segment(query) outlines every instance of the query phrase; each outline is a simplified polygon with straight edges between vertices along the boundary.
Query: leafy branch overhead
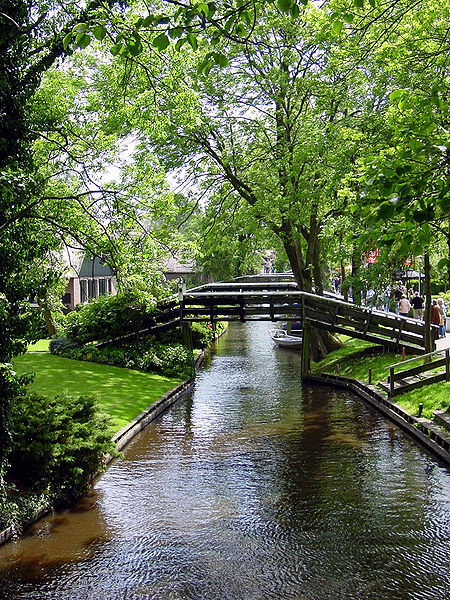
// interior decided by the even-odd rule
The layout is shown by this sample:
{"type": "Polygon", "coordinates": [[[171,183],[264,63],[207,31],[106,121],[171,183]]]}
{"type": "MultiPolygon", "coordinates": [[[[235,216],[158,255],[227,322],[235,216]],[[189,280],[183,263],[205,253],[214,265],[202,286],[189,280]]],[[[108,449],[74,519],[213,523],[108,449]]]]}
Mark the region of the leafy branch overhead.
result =
{"type": "MultiPolygon", "coordinates": [[[[102,42],[106,37],[111,44],[111,52],[114,56],[135,57],[141,54],[146,42],[143,38],[152,36],[151,45],[161,53],[173,44],[178,51],[186,44],[196,51],[201,39],[206,38],[211,46],[222,45],[224,41],[243,43],[249,42],[258,21],[261,17],[266,5],[274,4],[281,13],[290,15],[294,19],[299,19],[309,0],[234,0],[210,2],[179,2],[173,3],[165,0],[150,7],[146,5],[144,15],[138,10],[131,23],[128,15],[124,16],[121,10],[115,11],[114,2],[108,7],[102,7],[92,12],[88,20],[76,24],[63,38],[64,49],[70,52],[72,48],[85,48],[95,40],[102,42]]],[[[352,0],[352,4],[343,9],[338,4],[336,8],[330,8],[329,15],[333,23],[333,34],[340,35],[344,22],[351,23],[355,20],[355,10],[363,9],[365,2],[371,10],[376,7],[376,0],[352,0]]],[[[220,52],[211,52],[210,57],[216,65],[223,67],[229,65],[226,56],[220,52]]]]}

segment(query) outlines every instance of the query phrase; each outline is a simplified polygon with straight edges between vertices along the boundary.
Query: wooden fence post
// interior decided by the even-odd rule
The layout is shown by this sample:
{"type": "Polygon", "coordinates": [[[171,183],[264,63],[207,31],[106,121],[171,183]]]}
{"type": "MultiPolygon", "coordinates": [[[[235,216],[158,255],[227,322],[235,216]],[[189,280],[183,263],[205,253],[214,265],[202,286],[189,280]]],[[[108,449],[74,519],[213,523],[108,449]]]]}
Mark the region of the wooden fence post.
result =
{"type": "Polygon", "coordinates": [[[445,360],[446,380],[449,381],[450,381],[450,356],[449,349],[446,349],[445,352],[445,360]]]}
{"type": "Polygon", "coordinates": [[[301,351],[301,377],[302,379],[306,378],[309,373],[310,353],[310,343],[311,325],[311,321],[304,321],[303,324],[302,342],[301,351]]]}
{"type": "Polygon", "coordinates": [[[182,336],[183,344],[186,348],[189,351],[193,351],[193,347],[192,332],[191,328],[189,324],[185,322],[183,322],[181,327],[182,331],[182,336]]]}
{"type": "Polygon", "coordinates": [[[390,391],[389,396],[393,396],[394,392],[394,367],[391,367],[390,370],[390,391]]]}

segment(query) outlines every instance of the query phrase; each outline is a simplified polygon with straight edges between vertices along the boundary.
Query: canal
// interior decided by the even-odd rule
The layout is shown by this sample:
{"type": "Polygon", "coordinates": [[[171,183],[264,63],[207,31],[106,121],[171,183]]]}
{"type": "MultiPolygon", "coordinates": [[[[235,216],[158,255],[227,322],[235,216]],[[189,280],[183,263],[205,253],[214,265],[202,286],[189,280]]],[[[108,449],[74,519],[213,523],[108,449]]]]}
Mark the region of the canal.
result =
{"type": "Polygon", "coordinates": [[[269,323],[233,325],[212,351],[210,360],[197,379],[194,392],[143,431],[97,482],[92,493],[72,509],[38,521],[23,538],[0,547],[0,600],[124,600],[145,599],[260,600],[273,599],[320,600],[443,600],[450,597],[449,553],[450,473],[389,422],[348,391],[300,385],[299,354],[274,347],[268,335],[269,323]]]}

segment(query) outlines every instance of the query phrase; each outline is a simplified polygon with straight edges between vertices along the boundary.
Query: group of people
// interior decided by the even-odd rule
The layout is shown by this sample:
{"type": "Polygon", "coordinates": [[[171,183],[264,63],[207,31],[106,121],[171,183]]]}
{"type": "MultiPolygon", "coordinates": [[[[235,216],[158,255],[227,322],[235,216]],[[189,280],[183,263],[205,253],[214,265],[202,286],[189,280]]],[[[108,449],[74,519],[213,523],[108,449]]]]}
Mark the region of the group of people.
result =
{"type": "Polygon", "coordinates": [[[446,336],[446,315],[447,317],[445,302],[441,297],[436,300],[432,300],[431,315],[431,323],[439,326],[439,337],[442,338],[446,336]]]}
{"type": "MultiPolygon", "coordinates": [[[[413,313],[413,317],[418,320],[423,320],[424,314],[425,302],[424,298],[420,296],[419,292],[412,290],[407,290],[400,285],[396,285],[392,291],[387,291],[382,294],[382,300],[385,311],[389,313],[392,298],[395,302],[395,312],[401,316],[408,317],[412,307],[413,313]]],[[[432,300],[431,315],[431,323],[435,325],[439,326],[439,337],[442,338],[446,336],[446,325],[447,311],[445,303],[441,297],[436,300],[432,300]]],[[[373,302],[376,295],[374,290],[368,290],[366,294],[366,305],[373,306],[373,302]]]]}

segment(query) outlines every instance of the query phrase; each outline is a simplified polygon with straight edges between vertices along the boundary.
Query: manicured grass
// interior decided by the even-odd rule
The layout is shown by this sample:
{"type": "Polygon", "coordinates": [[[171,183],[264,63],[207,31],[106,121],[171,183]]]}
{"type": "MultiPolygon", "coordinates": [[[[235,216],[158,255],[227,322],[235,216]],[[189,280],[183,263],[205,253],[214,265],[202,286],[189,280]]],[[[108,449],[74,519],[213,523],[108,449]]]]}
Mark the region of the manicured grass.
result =
{"type": "Polygon", "coordinates": [[[380,354],[361,356],[361,352],[368,348],[379,347],[371,343],[345,336],[340,336],[345,345],[343,348],[331,353],[321,361],[317,363],[312,363],[310,371],[314,374],[319,374],[322,372],[333,374],[338,374],[368,382],[369,378],[369,369],[372,369],[372,384],[381,381],[386,380],[389,374],[386,367],[401,360],[401,355],[388,352],[380,354]]]}
{"type": "Polygon", "coordinates": [[[134,370],[63,358],[44,352],[39,353],[29,352],[25,355],[18,357],[14,360],[15,369],[20,374],[32,371],[37,373],[34,381],[29,390],[48,396],[53,396],[66,392],[77,395],[96,395],[102,411],[111,416],[115,427],[119,429],[135,417],[148,406],[155,402],[167,391],[175,387],[182,380],[134,370]]]}
{"type": "MultiPolygon", "coordinates": [[[[342,341],[346,344],[345,347],[329,354],[325,359],[317,363],[312,363],[311,372],[318,375],[323,372],[334,374],[339,374],[343,376],[368,382],[369,369],[371,369],[372,377],[372,384],[387,380],[389,373],[388,367],[401,361],[403,356],[395,353],[387,352],[377,355],[361,356],[361,350],[368,347],[373,346],[373,344],[341,336],[342,341]]],[[[423,387],[395,397],[394,401],[412,415],[417,415],[419,404],[424,404],[422,416],[426,418],[432,418],[434,410],[450,410],[450,382],[442,382],[423,387]]],[[[405,369],[415,366],[417,363],[405,364],[405,369]]],[[[395,372],[402,370],[399,366],[395,372]]]]}
{"type": "Polygon", "coordinates": [[[422,415],[424,418],[431,419],[435,410],[439,410],[450,411],[450,382],[440,382],[434,384],[428,385],[401,395],[394,398],[395,402],[401,406],[409,413],[414,416],[418,416],[419,403],[423,403],[423,408],[422,415]]]}
{"type": "Polygon", "coordinates": [[[50,339],[42,339],[40,341],[39,339],[36,343],[28,345],[28,352],[48,352],[50,339]]]}

